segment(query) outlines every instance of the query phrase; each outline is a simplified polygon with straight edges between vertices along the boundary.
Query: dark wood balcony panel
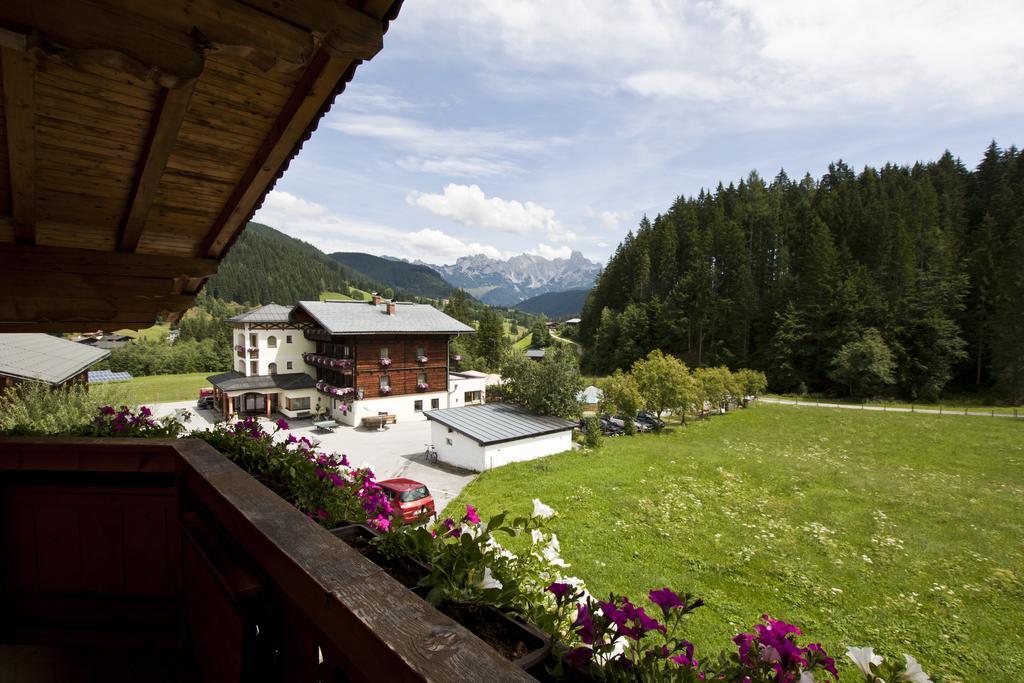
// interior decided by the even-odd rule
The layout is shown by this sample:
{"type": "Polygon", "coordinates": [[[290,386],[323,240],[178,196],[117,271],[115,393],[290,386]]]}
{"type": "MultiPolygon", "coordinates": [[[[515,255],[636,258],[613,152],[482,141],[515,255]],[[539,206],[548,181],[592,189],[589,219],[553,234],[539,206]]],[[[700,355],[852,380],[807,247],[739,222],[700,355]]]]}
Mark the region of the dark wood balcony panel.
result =
{"type": "Polygon", "coordinates": [[[105,648],[117,643],[172,648],[207,674],[227,680],[246,680],[254,670],[267,680],[474,680],[532,680],[476,637],[419,598],[202,441],[182,440],[0,438],[0,557],[15,558],[0,565],[0,602],[10,609],[0,631],[0,642],[67,646],[86,641],[105,648]]]}

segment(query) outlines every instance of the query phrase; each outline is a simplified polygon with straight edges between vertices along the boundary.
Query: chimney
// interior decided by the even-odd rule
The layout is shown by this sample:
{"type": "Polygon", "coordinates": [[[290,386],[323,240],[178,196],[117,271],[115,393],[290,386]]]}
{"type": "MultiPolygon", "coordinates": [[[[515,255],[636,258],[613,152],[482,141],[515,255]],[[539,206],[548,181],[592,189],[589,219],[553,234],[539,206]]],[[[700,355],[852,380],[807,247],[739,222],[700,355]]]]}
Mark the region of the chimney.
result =
{"type": "Polygon", "coordinates": [[[376,306],[380,304],[381,303],[381,299],[380,295],[376,292],[372,292],[372,305],[376,306]]]}
{"type": "Polygon", "coordinates": [[[387,315],[395,315],[396,311],[396,305],[394,301],[389,301],[386,305],[387,315]]]}

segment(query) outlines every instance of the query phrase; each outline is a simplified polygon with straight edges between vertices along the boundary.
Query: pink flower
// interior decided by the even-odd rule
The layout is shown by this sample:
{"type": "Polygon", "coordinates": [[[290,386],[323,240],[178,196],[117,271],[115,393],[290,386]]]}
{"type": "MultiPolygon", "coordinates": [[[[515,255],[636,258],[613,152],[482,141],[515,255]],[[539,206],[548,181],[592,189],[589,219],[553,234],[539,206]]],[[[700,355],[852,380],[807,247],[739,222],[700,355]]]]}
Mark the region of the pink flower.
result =
{"type": "Polygon", "coordinates": [[[479,524],[481,520],[477,513],[475,509],[471,504],[466,506],[467,511],[464,520],[468,521],[472,524],[479,524]]]}
{"type": "Polygon", "coordinates": [[[288,430],[289,426],[288,422],[283,419],[278,419],[275,423],[279,429],[284,430],[288,430]]]}

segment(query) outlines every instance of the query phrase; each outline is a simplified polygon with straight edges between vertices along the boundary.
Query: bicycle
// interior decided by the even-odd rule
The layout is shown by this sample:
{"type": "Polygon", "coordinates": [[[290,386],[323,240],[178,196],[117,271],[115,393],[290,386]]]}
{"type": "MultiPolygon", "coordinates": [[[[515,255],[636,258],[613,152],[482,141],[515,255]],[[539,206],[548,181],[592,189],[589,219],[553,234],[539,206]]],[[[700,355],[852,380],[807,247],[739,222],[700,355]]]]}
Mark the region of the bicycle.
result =
{"type": "Polygon", "coordinates": [[[428,463],[436,463],[438,459],[438,454],[436,449],[433,444],[425,444],[427,447],[425,453],[425,458],[428,463]]]}

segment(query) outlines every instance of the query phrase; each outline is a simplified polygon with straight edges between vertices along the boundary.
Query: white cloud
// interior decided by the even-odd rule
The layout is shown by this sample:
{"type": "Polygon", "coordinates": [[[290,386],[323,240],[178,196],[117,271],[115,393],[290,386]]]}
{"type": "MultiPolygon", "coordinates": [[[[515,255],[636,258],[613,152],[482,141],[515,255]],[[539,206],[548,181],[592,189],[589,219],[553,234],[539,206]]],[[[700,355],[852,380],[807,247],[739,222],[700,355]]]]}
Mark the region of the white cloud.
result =
{"type": "Polygon", "coordinates": [[[626,222],[631,220],[633,215],[631,212],[623,211],[597,211],[588,205],[584,210],[586,216],[597,219],[595,220],[604,231],[621,232],[626,222]]]}
{"type": "Polygon", "coordinates": [[[548,259],[568,259],[573,251],[568,246],[552,247],[543,243],[539,243],[536,249],[529,250],[525,253],[536,255],[548,259]]]}
{"type": "Polygon", "coordinates": [[[465,241],[436,229],[423,229],[416,231],[406,231],[380,224],[334,213],[324,206],[301,198],[290,193],[276,190],[269,193],[254,220],[270,225],[294,237],[310,242],[326,253],[338,251],[360,251],[434,263],[451,263],[461,256],[483,254],[491,258],[508,258],[507,254],[490,245],[465,241]]]}
{"type": "Polygon", "coordinates": [[[464,185],[451,183],[445,186],[442,194],[427,194],[414,191],[407,196],[408,204],[426,209],[436,215],[451,219],[471,227],[488,227],[515,234],[526,234],[537,231],[545,231],[548,240],[570,242],[576,239],[575,233],[566,229],[555,217],[555,211],[529,201],[523,202],[495,197],[488,198],[478,185],[464,185]]]}
{"type": "Polygon", "coordinates": [[[553,148],[566,144],[569,140],[559,137],[532,137],[517,129],[507,129],[434,127],[412,117],[376,112],[342,111],[336,114],[332,113],[327,120],[326,127],[353,136],[374,138],[408,155],[394,162],[404,170],[460,177],[489,176],[520,172],[518,159],[547,153],[553,148]]]}
{"type": "Polygon", "coordinates": [[[997,102],[1021,112],[1024,100],[1017,95],[1024,86],[1024,42],[1012,28],[1024,24],[1024,4],[1018,0],[932,0],[928,2],[771,0],[678,0],[508,0],[486,3],[475,0],[420,0],[405,17],[421,31],[435,31],[443,25],[449,34],[462,37],[461,49],[490,66],[489,81],[548,82],[549,92],[564,90],[567,83],[579,82],[594,92],[625,91],[644,96],[753,112],[798,115],[805,121],[811,113],[856,117],[858,113],[899,111],[926,112],[989,108],[997,102]]]}

